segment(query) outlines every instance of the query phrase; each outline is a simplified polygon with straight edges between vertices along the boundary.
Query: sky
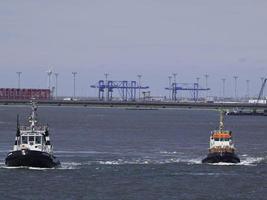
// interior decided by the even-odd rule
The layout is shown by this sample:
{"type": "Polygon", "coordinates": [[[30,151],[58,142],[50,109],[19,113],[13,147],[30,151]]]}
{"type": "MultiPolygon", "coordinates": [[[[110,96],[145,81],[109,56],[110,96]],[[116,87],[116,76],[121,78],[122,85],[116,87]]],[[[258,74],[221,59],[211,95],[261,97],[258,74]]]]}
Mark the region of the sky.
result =
{"type": "Polygon", "coordinates": [[[211,89],[210,95],[222,95],[222,78],[226,78],[226,96],[234,96],[234,81],[233,76],[238,76],[238,96],[244,96],[246,92],[246,80],[250,80],[250,94],[255,95],[259,93],[261,82],[260,77],[266,77],[267,71],[267,21],[267,0],[124,0],[10,0],[6,1],[0,0],[0,87],[17,87],[18,83],[17,72],[22,72],[21,79],[21,87],[28,88],[46,88],[48,85],[47,70],[59,73],[58,80],[58,94],[67,96],[73,94],[73,81],[72,72],[77,71],[76,92],[77,96],[96,96],[96,91],[88,87],[104,77],[104,73],[109,73],[109,80],[137,80],[137,74],[142,74],[142,83],[149,86],[153,96],[168,95],[164,88],[168,86],[168,76],[177,72],[177,82],[186,83],[196,82],[196,78],[200,77],[200,83],[204,88],[205,84],[204,74],[209,74],[208,85],[211,89]]]}

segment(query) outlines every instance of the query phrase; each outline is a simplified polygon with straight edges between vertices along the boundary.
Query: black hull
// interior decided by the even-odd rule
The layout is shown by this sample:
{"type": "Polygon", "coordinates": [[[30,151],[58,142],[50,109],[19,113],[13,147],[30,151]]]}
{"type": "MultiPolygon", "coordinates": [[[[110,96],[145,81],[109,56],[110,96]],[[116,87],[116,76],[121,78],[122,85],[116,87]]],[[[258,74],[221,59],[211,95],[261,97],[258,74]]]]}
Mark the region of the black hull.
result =
{"type": "Polygon", "coordinates": [[[227,152],[223,153],[209,153],[207,157],[201,161],[203,162],[201,163],[217,163],[221,162],[230,163],[240,163],[240,159],[238,157],[235,153],[230,153],[227,152]]]}
{"type": "Polygon", "coordinates": [[[19,151],[14,151],[10,152],[6,158],[5,163],[7,166],[14,167],[24,166],[27,167],[49,168],[60,166],[60,162],[54,156],[49,154],[45,152],[36,151],[26,150],[21,150],[19,151]]]}

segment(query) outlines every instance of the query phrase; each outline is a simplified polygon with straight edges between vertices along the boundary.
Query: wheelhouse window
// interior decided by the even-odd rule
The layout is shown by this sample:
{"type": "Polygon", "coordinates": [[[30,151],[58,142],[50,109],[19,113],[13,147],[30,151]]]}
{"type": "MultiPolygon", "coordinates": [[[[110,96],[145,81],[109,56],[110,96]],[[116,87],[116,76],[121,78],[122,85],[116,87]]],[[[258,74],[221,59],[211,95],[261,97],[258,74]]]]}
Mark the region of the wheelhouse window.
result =
{"type": "Polygon", "coordinates": [[[34,136],[29,136],[29,142],[33,142],[34,140],[34,136]]]}
{"type": "Polygon", "coordinates": [[[36,136],[35,139],[35,143],[37,144],[41,144],[42,137],[40,136],[36,136]]]}
{"type": "Polygon", "coordinates": [[[22,144],[27,144],[28,142],[28,137],[26,136],[22,136],[21,138],[22,144]]]}

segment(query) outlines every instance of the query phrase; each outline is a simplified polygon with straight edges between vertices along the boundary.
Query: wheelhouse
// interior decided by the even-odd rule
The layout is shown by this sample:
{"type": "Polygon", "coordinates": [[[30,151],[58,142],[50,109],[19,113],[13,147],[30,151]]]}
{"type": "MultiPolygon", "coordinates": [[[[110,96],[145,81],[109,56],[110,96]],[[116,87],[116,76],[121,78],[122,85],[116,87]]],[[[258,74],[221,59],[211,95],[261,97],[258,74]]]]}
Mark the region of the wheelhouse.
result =
{"type": "Polygon", "coordinates": [[[42,145],[44,140],[44,136],[42,135],[33,135],[27,134],[29,135],[23,135],[20,137],[19,144],[30,145],[42,145]]]}

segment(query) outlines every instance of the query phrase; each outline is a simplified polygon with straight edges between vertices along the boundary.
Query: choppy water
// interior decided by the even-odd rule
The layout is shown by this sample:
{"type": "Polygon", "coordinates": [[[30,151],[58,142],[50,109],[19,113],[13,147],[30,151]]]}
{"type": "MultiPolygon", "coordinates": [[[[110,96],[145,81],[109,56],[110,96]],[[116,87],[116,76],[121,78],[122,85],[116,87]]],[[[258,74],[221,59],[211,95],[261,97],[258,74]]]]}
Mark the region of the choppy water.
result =
{"type": "Polygon", "coordinates": [[[15,107],[1,106],[0,114],[0,199],[67,199],[136,200],[216,199],[266,199],[267,185],[267,117],[238,116],[227,116],[225,126],[233,131],[236,146],[241,160],[240,164],[229,164],[223,163],[211,165],[201,163],[201,159],[205,157],[207,153],[210,131],[218,126],[218,112],[204,110],[129,110],[121,109],[97,109],[82,107],[39,107],[39,113],[40,121],[50,124],[52,141],[54,147],[55,155],[60,159],[62,166],[57,169],[19,168],[9,168],[4,165],[4,158],[14,143],[16,120],[16,113],[20,114],[22,119],[26,119],[30,111],[30,107],[15,107]]]}

